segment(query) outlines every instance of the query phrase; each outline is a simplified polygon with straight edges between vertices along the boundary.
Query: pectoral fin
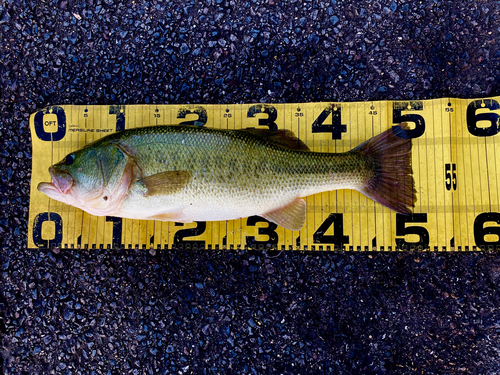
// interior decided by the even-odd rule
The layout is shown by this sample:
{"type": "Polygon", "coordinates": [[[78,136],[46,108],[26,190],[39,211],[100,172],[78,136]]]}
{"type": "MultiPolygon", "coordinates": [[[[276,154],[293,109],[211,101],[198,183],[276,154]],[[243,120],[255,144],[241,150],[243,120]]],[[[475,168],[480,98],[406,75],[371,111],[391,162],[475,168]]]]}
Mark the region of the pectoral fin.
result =
{"type": "Polygon", "coordinates": [[[187,185],[191,178],[191,172],[187,171],[168,171],[142,178],[139,183],[144,189],[144,195],[147,196],[170,195],[176,193],[187,185]]]}
{"type": "Polygon", "coordinates": [[[151,216],[146,219],[149,220],[166,221],[185,222],[191,222],[190,220],[186,221],[185,214],[181,211],[179,212],[165,213],[151,216]]]}
{"type": "Polygon", "coordinates": [[[305,221],[306,213],[306,202],[302,199],[298,198],[288,205],[260,216],[287,229],[298,231],[303,227],[305,221]]]}

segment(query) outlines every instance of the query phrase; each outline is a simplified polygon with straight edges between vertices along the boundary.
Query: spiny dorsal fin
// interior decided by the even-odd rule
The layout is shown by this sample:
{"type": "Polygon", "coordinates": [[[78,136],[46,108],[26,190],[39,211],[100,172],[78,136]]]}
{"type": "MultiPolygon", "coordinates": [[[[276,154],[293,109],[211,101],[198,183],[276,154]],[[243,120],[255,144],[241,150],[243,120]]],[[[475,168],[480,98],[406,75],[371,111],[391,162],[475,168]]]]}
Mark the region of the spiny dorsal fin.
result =
{"type": "Polygon", "coordinates": [[[168,195],[173,194],[186,186],[191,178],[191,172],[187,171],[167,171],[142,178],[139,182],[145,189],[144,196],[168,195]]]}
{"type": "Polygon", "coordinates": [[[253,134],[263,138],[265,138],[279,145],[290,149],[301,150],[309,150],[308,146],[302,141],[294,135],[292,131],[286,129],[274,130],[262,129],[250,128],[237,130],[253,134]]]}
{"type": "Polygon", "coordinates": [[[306,202],[302,199],[298,198],[288,205],[271,212],[269,212],[261,216],[266,219],[287,229],[294,230],[296,231],[301,230],[304,224],[306,215],[306,202]]]}

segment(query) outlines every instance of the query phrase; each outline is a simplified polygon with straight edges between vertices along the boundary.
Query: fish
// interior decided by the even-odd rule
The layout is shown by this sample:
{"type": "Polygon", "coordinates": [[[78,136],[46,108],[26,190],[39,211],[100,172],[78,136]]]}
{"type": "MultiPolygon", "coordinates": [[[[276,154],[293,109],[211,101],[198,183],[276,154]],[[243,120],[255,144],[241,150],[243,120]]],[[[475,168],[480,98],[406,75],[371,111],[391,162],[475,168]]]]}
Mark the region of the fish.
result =
{"type": "Polygon", "coordinates": [[[287,229],[298,231],[303,228],[306,218],[306,196],[341,189],[352,189],[398,213],[410,214],[416,200],[416,193],[411,164],[411,139],[405,136],[408,124],[402,123],[367,140],[350,151],[342,153],[313,152],[289,130],[269,130],[260,128],[229,130],[187,125],[172,125],[150,126],[124,130],[106,136],[70,153],[59,162],[49,168],[51,182],[41,182],[36,189],[49,197],[97,216],[111,216],[136,219],[181,222],[232,220],[256,215],[287,229]]]}

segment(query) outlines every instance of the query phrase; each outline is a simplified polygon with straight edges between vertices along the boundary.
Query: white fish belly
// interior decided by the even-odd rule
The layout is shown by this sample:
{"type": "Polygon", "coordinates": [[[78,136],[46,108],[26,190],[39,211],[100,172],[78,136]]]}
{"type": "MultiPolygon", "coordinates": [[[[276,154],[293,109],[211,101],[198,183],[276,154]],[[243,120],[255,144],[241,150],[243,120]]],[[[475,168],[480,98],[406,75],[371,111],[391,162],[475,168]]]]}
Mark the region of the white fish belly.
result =
{"type": "Polygon", "coordinates": [[[232,220],[255,215],[261,215],[285,206],[295,200],[300,195],[298,191],[285,191],[277,187],[270,190],[254,192],[247,190],[232,191],[228,189],[205,186],[194,189],[188,188],[181,192],[166,196],[145,197],[139,194],[131,194],[125,199],[117,216],[136,219],[154,219],[159,216],[172,217],[171,221],[187,222],[198,221],[215,221],[232,220]]]}
{"type": "Polygon", "coordinates": [[[169,214],[167,221],[189,222],[198,221],[221,221],[238,219],[256,215],[260,216],[286,206],[298,198],[335,189],[358,188],[352,184],[337,183],[326,187],[309,187],[305,189],[286,189],[277,187],[267,191],[261,191],[258,195],[248,191],[230,192],[220,189],[210,189],[214,194],[206,194],[205,189],[197,189],[197,195],[186,191],[168,196],[145,197],[140,195],[131,195],[125,200],[120,212],[115,215],[133,219],[158,220],[161,215],[169,214]]]}

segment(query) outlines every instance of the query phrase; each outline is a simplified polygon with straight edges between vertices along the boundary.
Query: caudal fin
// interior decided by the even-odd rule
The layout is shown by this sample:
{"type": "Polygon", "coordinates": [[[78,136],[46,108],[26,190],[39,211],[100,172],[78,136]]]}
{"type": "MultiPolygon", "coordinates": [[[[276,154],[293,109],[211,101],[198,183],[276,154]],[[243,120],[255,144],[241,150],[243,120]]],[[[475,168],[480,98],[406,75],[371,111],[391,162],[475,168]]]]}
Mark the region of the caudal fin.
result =
{"type": "Polygon", "coordinates": [[[402,137],[409,128],[407,123],[402,123],[370,139],[357,147],[355,150],[367,156],[374,164],[374,175],[360,191],[362,193],[371,199],[399,213],[410,214],[416,200],[416,193],[411,165],[411,139],[402,137]]]}

